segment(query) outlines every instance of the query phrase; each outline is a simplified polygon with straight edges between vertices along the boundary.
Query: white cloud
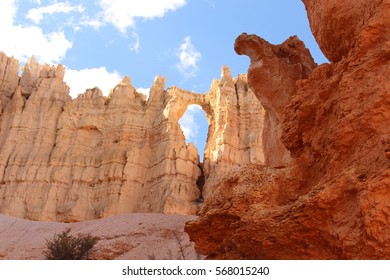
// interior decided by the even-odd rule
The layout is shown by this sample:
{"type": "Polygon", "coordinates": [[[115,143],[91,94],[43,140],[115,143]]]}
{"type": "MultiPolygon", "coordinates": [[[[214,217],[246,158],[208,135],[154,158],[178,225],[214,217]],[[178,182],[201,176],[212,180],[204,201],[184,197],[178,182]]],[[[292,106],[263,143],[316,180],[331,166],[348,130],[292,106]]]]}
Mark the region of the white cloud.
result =
{"type": "Polygon", "coordinates": [[[31,20],[35,23],[37,24],[42,20],[43,16],[47,14],[64,13],[77,12],[81,13],[85,10],[82,4],[76,6],[71,4],[68,2],[58,2],[60,3],[55,3],[51,5],[46,6],[29,10],[27,14],[27,18],[31,20]]]}
{"type": "Polygon", "coordinates": [[[93,19],[88,16],[84,15],[81,19],[80,21],[80,25],[84,26],[91,27],[96,30],[98,30],[102,25],[102,23],[99,19],[95,18],[93,19]]]}
{"type": "Polygon", "coordinates": [[[41,0],[31,0],[29,1],[38,5],[41,5],[41,0]]]}
{"type": "Polygon", "coordinates": [[[141,48],[140,44],[140,40],[138,35],[135,31],[134,33],[133,31],[132,36],[135,41],[133,44],[129,44],[128,47],[129,50],[134,52],[138,53],[141,48]]]}
{"type": "Polygon", "coordinates": [[[202,110],[200,106],[198,105],[189,105],[186,111],[179,121],[179,123],[188,143],[189,142],[195,140],[199,132],[200,128],[196,121],[196,115],[202,110]]]}
{"type": "MultiPolygon", "coordinates": [[[[120,83],[123,78],[121,74],[115,71],[110,73],[104,66],[99,68],[95,68],[78,70],[66,69],[64,79],[70,88],[70,94],[72,98],[76,98],[80,94],[84,93],[87,89],[91,88],[98,87],[102,90],[104,96],[108,96],[110,90],[120,83]]],[[[144,88],[140,87],[136,88],[137,92],[144,94],[148,100],[150,88],[144,88]]]]}
{"type": "Polygon", "coordinates": [[[177,54],[180,60],[178,64],[176,64],[176,67],[183,76],[187,79],[196,76],[199,69],[197,64],[201,58],[201,54],[195,47],[191,42],[191,39],[188,35],[183,41],[183,42],[180,46],[179,50],[177,54]]]}
{"type": "Polygon", "coordinates": [[[113,89],[122,79],[122,76],[117,72],[110,72],[104,67],[99,67],[101,68],[96,68],[77,70],[66,69],[64,79],[70,88],[70,94],[74,99],[79,95],[77,94],[83,93],[89,88],[99,87],[102,91],[103,95],[107,96],[112,88],[113,89]]]}
{"type": "Polygon", "coordinates": [[[16,4],[14,0],[4,0],[0,1],[0,23],[2,27],[3,30],[4,26],[8,27],[8,26],[13,24],[14,18],[16,15],[17,9],[16,4]]]}
{"type": "Polygon", "coordinates": [[[147,0],[137,1],[115,0],[100,0],[99,4],[102,9],[103,15],[102,19],[107,23],[114,25],[118,29],[124,34],[128,28],[133,28],[135,24],[135,19],[138,18],[151,19],[159,17],[163,17],[167,12],[175,10],[185,5],[187,0],[147,0]]]}
{"type": "Polygon", "coordinates": [[[0,50],[4,51],[9,56],[13,56],[22,61],[25,61],[33,55],[42,63],[43,62],[53,64],[60,62],[66,54],[67,50],[72,47],[72,43],[66,39],[63,31],[44,33],[43,30],[36,26],[28,26],[14,25],[14,21],[17,11],[16,0],[2,0],[0,3],[0,50]]]}
{"type": "Polygon", "coordinates": [[[145,95],[146,95],[147,99],[149,98],[150,92],[150,88],[137,88],[137,90],[136,88],[137,92],[141,93],[145,95]]]}

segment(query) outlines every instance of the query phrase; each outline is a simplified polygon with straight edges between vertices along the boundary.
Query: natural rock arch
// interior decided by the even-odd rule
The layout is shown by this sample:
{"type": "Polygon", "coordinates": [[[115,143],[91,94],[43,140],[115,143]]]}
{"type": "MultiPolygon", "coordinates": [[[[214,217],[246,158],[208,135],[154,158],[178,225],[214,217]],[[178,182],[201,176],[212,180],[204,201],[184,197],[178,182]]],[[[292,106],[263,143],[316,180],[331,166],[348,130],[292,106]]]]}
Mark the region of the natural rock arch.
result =
{"type": "Polygon", "coordinates": [[[165,88],[165,77],[156,77],[148,99],[131,85],[131,78],[125,77],[106,98],[98,88],[90,89],[72,100],[68,93],[69,89],[63,80],[64,68],[60,66],[39,65],[33,58],[26,64],[20,78],[18,74],[18,61],[0,52],[0,92],[1,96],[0,135],[0,213],[36,220],[75,221],[105,217],[128,212],[152,212],[186,214],[196,214],[199,208],[201,195],[196,181],[202,173],[196,148],[186,144],[177,122],[189,104],[197,104],[202,107],[210,123],[210,129],[205,150],[203,198],[208,198],[216,183],[230,170],[236,166],[254,161],[263,162],[261,138],[252,135],[261,135],[263,111],[261,105],[246,85],[246,74],[233,79],[227,66],[223,68],[221,79],[213,81],[210,91],[204,94],[198,94],[175,87],[165,88]]]}

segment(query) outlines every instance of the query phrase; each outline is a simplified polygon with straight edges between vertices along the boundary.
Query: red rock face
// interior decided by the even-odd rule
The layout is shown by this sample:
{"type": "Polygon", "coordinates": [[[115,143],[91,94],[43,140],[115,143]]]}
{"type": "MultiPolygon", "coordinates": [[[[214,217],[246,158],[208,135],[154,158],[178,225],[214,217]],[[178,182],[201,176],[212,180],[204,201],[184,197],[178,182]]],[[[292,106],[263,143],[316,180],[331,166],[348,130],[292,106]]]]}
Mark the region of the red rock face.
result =
{"type": "Polygon", "coordinates": [[[281,140],[290,152],[293,159],[290,168],[280,169],[265,167],[244,167],[219,186],[212,199],[208,200],[203,209],[199,221],[188,223],[186,229],[197,248],[212,258],[277,259],[390,259],[390,53],[389,34],[390,26],[390,1],[318,1],[304,0],[313,32],[321,48],[332,63],[319,66],[306,80],[298,81],[296,91],[283,113],[281,140]]]}
{"type": "Polygon", "coordinates": [[[281,134],[281,123],[283,119],[283,111],[286,105],[290,102],[291,96],[296,93],[296,81],[307,78],[312,71],[317,66],[303,42],[299,40],[296,36],[291,37],[281,44],[276,46],[255,35],[248,35],[244,33],[237,38],[234,46],[237,53],[241,55],[245,54],[249,56],[251,60],[251,64],[248,70],[248,83],[266,111],[264,121],[263,146],[266,164],[272,166],[284,166],[288,165],[291,159],[290,154],[280,140],[281,134]]]}
{"type": "Polygon", "coordinates": [[[312,31],[321,49],[327,58],[332,62],[336,62],[349,55],[351,51],[358,52],[364,52],[375,45],[382,44],[389,40],[390,31],[388,27],[390,23],[390,0],[353,0],[345,1],[333,0],[325,1],[303,0],[307,11],[312,31]]]}

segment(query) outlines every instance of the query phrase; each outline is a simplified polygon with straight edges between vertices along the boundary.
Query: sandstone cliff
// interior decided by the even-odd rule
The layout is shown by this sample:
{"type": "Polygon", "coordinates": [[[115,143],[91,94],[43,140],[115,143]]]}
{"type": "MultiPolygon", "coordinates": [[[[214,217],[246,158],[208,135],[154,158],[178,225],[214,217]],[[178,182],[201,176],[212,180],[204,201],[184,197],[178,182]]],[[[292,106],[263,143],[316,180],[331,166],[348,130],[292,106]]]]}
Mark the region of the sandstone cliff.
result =
{"type": "MultiPolygon", "coordinates": [[[[295,91],[282,114],[281,140],[293,158],[289,166],[281,169],[258,165],[251,165],[233,172],[216,189],[211,199],[205,203],[199,220],[187,224],[186,230],[198,249],[210,258],[317,259],[390,259],[390,253],[390,191],[390,80],[390,1],[324,1],[304,0],[312,30],[321,48],[331,63],[318,66],[305,80],[297,81],[295,91]]],[[[261,101],[266,97],[261,90],[263,85],[252,79],[259,72],[268,70],[258,68],[249,77],[249,83],[261,101]]],[[[241,48],[254,49],[241,38],[237,41],[241,48]]],[[[283,97],[283,85],[275,89],[275,94],[283,97]]],[[[271,110],[276,110],[275,105],[271,103],[271,110]]],[[[250,70],[255,67],[251,63],[250,70]]]]}
{"type": "Polygon", "coordinates": [[[204,94],[198,94],[173,87],[165,89],[165,78],[157,77],[150,91],[149,99],[135,90],[127,76],[106,98],[98,88],[90,89],[73,100],[68,94],[69,89],[63,80],[65,69],[61,66],[40,65],[32,57],[23,68],[22,76],[18,76],[19,62],[0,52],[0,84],[1,104],[0,127],[0,213],[35,220],[65,221],[69,222],[106,217],[119,213],[140,212],[195,214],[202,201],[202,189],[205,197],[209,196],[216,182],[231,169],[245,163],[263,161],[261,134],[263,114],[262,108],[252,91],[248,89],[246,76],[242,75],[233,79],[228,68],[224,67],[221,79],[213,81],[210,92],[204,94]],[[210,125],[203,166],[199,161],[198,151],[193,144],[187,145],[178,121],[190,104],[199,104],[206,113],[210,125]],[[199,183],[203,175],[205,179],[205,185],[199,183]]]}

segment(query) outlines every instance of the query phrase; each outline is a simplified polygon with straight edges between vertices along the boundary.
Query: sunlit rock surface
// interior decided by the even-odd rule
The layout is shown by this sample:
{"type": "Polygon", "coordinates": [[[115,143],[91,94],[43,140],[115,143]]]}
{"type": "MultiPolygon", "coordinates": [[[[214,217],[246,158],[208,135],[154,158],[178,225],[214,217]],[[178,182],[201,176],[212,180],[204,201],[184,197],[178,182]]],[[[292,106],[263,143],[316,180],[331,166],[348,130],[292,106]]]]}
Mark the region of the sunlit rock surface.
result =
{"type": "Polygon", "coordinates": [[[23,68],[22,76],[18,76],[19,62],[0,53],[0,86],[1,100],[0,133],[0,213],[29,219],[72,222],[111,216],[119,213],[142,212],[196,214],[205,196],[209,196],[214,186],[230,169],[245,163],[263,161],[261,134],[263,126],[263,110],[253,93],[248,88],[245,74],[232,79],[229,69],[224,66],[221,80],[212,82],[210,93],[198,94],[175,87],[165,88],[165,78],[157,77],[148,98],[133,87],[129,77],[125,77],[106,98],[98,88],[89,89],[72,100],[69,94],[69,88],[63,80],[65,69],[61,66],[40,65],[32,57],[23,68]],[[194,145],[185,143],[185,138],[178,122],[190,104],[199,104],[205,112],[209,123],[209,133],[204,154],[204,163],[200,163],[198,151],[194,145]]]}

